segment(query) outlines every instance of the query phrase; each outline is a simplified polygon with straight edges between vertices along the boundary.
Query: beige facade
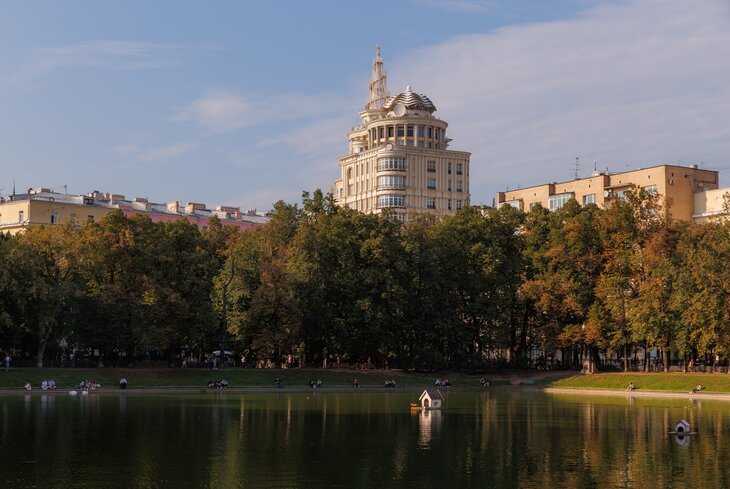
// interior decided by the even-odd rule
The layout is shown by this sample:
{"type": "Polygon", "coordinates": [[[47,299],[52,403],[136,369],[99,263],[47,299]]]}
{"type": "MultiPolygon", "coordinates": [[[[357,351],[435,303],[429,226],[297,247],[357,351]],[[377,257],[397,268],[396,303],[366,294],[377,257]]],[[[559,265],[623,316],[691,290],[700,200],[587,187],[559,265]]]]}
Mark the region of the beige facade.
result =
{"type": "Polygon", "coordinates": [[[12,200],[0,203],[0,232],[15,234],[28,227],[42,225],[53,225],[74,222],[82,223],[91,220],[100,220],[115,208],[109,206],[93,205],[93,200],[83,196],[56,194],[47,189],[31,189],[28,194],[24,194],[11,197],[12,200]]]}
{"type": "Polygon", "coordinates": [[[730,188],[721,188],[702,192],[694,193],[694,207],[693,220],[697,223],[702,223],[725,218],[726,214],[725,205],[726,199],[730,199],[730,188]]]}
{"type": "Polygon", "coordinates": [[[398,219],[404,222],[414,213],[452,214],[461,208],[469,205],[469,165],[470,153],[447,149],[451,140],[446,137],[447,123],[433,115],[437,107],[424,95],[413,92],[411,87],[394,97],[388,97],[379,49],[373,62],[373,76],[370,83],[370,96],[364,111],[359,113],[362,123],[348,133],[349,153],[339,159],[341,178],[336,181],[332,190],[338,203],[360,211],[377,213],[387,208],[392,209],[398,219]]]}
{"type": "Polygon", "coordinates": [[[605,208],[614,200],[621,198],[626,190],[633,186],[654,190],[668,205],[671,216],[677,220],[691,221],[695,213],[696,194],[718,188],[718,171],[700,169],[695,165],[690,166],[660,165],[652,167],[612,174],[607,172],[603,173],[594,172],[593,176],[560,183],[552,183],[498,193],[496,200],[497,205],[511,205],[522,210],[529,211],[531,207],[538,203],[550,210],[556,210],[573,197],[582,205],[592,203],[605,208]]]}

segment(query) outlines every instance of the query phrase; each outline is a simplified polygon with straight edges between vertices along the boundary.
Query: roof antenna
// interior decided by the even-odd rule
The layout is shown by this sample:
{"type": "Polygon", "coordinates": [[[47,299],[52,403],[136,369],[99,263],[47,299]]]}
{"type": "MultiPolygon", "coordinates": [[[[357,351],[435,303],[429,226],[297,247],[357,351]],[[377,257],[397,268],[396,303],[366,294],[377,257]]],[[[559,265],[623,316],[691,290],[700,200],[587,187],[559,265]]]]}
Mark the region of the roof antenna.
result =
{"type": "Polygon", "coordinates": [[[576,160],[575,165],[575,176],[574,174],[576,181],[579,177],[580,161],[580,159],[577,155],[575,159],[576,160]]]}
{"type": "Polygon", "coordinates": [[[13,181],[13,188],[12,195],[15,196],[16,192],[16,188],[15,179],[13,181]]]}

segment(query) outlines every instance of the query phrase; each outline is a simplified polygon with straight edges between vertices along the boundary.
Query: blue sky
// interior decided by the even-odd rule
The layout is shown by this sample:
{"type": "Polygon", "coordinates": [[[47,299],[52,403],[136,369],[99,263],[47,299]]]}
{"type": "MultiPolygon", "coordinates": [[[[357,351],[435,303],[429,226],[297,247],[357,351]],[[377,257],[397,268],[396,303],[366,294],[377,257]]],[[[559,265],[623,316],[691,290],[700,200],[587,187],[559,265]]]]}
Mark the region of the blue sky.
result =
{"type": "Polygon", "coordinates": [[[302,190],[325,189],[339,176],[337,157],[346,153],[346,134],[364,105],[375,44],[381,43],[391,95],[409,85],[435,102],[438,116],[448,121],[452,148],[472,152],[471,181],[472,203],[491,203],[496,190],[569,179],[580,156],[582,174],[589,174],[594,165],[616,171],[663,163],[700,164],[730,175],[730,4],[725,0],[636,0],[488,1],[464,0],[217,2],[153,1],[0,1],[0,189],[0,195],[8,195],[15,179],[17,190],[40,186],[77,193],[99,190],[159,201],[180,200],[268,209],[275,200],[298,202],[302,190]]]}

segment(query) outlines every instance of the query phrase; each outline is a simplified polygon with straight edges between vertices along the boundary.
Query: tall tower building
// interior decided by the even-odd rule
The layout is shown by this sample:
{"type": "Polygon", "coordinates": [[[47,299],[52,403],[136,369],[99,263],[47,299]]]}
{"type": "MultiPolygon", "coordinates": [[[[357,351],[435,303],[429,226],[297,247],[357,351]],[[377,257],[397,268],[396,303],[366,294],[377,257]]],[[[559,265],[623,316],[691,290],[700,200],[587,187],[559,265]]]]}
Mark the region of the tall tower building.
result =
{"type": "Polygon", "coordinates": [[[415,213],[452,214],[469,203],[469,165],[470,153],[448,149],[451,140],[445,136],[448,123],[434,116],[436,107],[427,96],[414,92],[410,86],[396,96],[390,97],[386,87],[386,77],[379,45],[373,60],[368,100],[363,111],[359,113],[362,123],[348,133],[349,153],[339,159],[341,178],[334,183],[334,195],[338,203],[365,212],[379,212],[386,208],[392,208],[397,218],[404,222],[415,213]]]}

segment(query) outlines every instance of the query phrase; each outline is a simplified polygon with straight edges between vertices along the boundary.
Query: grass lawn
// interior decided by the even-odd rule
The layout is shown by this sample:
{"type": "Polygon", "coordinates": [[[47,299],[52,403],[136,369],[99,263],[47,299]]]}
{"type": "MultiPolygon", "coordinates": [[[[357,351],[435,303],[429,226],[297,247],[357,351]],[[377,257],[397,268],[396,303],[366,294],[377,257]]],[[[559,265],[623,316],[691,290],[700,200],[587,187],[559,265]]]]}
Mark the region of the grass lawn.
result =
{"type": "MultiPolygon", "coordinates": [[[[357,379],[361,386],[383,386],[386,379],[394,379],[399,387],[420,387],[433,386],[435,378],[448,378],[454,387],[479,387],[480,375],[470,375],[456,372],[442,373],[417,373],[394,370],[285,369],[238,369],[231,368],[211,371],[204,369],[159,368],[139,369],[132,368],[118,369],[110,368],[88,369],[53,368],[12,368],[7,372],[0,369],[0,388],[22,388],[26,380],[30,380],[34,389],[38,389],[43,379],[55,379],[58,389],[65,389],[73,387],[85,379],[97,382],[106,388],[117,388],[119,380],[122,376],[126,377],[129,388],[178,387],[205,387],[210,379],[226,379],[231,387],[273,387],[274,378],[280,378],[284,387],[307,387],[310,379],[320,379],[325,387],[339,387],[352,386],[353,379],[357,379]]],[[[485,377],[492,379],[492,385],[509,384],[507,380],[493,380],[490,375],[485,377]]]]}
{"type": "Polygon", "coordinates": [[[589,375],[577,375],[550,381],[546,386],[555,387],[614,389],[626,389],[630,382],[634,383],[639,390],[656,390],[688,392],[698,384],[704,386],[708,392],[730,392],[730,375],[726,374],[710,373],[601,373],[589,375]]]}

